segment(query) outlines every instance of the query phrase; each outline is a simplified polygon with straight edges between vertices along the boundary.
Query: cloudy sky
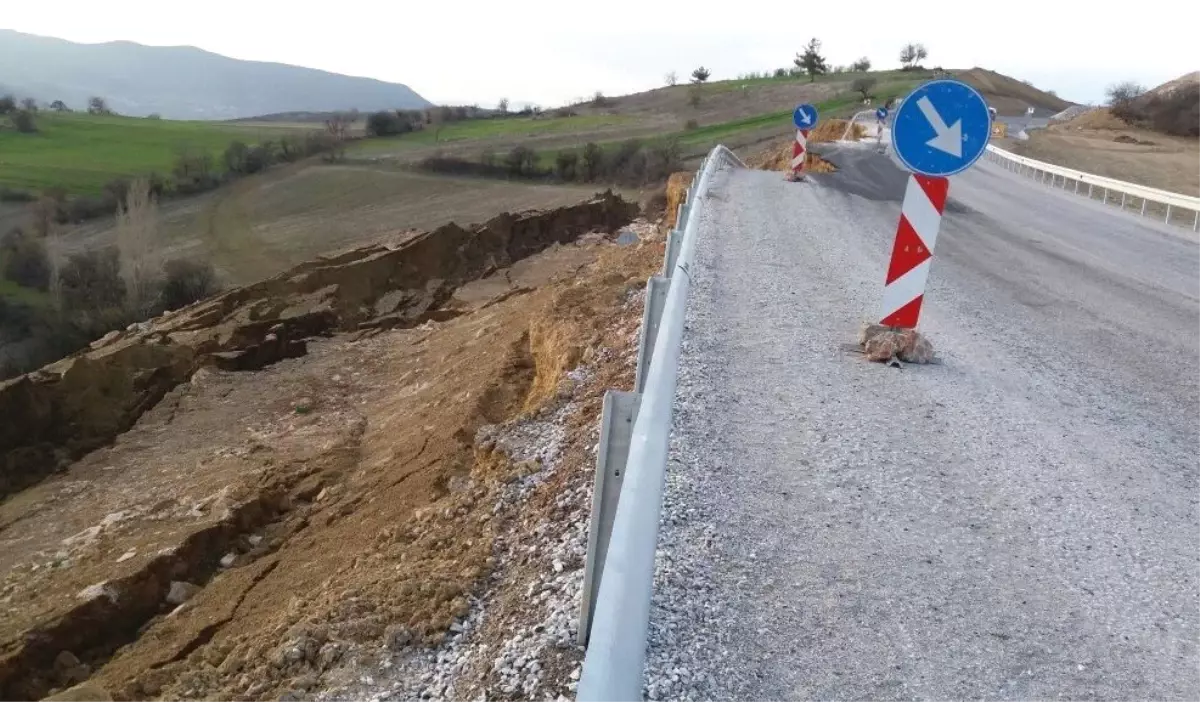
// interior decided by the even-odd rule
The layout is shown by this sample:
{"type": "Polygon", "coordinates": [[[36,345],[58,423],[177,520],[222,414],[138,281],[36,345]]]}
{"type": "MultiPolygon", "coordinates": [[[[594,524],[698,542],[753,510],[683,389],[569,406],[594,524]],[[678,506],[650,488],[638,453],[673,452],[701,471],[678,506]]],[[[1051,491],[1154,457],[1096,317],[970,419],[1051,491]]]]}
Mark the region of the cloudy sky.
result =
{"type": "Polygon", "coordinates": [[[553,106],[600,91],[613,95],[657,87],[672,69],[682,77],[701,64],[712,70],[714,80],[786,65],[809,37],[820,37],[830,64],[845,64],[865,54],[877,68],[895,67],[900,46],[907,41],[923,42],[930,52],[926,65],[953,68],[982,66],[1029,81],[1075,102],[1102,101],[1106,84],[1131,78],[1150,87],[1200,67],[1195,32],[1200,23],[1200,4],[1186,0],[1090,3],[928,0],[924,2],[780,0],[665,2],[658,0],[610,0],[600,3],[542,0],[419,2],[336,2],[305,5],[291,0],[207,0],[202,4],[136,0],[60,0],[56,2],[5,2],[0,27],[83,42],[130,40],[149,45],[193,45],[235,58],[281,62],[405,83],[433,102],[493,104],[501,97],[553,106]]]}

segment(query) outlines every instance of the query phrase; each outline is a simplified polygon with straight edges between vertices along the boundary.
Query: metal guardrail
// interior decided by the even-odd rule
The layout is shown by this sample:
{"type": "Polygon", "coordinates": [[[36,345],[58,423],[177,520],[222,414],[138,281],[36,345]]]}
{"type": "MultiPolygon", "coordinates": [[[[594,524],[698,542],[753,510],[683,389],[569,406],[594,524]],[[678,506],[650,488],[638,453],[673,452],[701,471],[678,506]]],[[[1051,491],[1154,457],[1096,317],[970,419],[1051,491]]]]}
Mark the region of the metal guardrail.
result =
{"type": "Polygon", "coordinates": [[[745,167],[741,160],[721,144],[710,151],[681,205],[675,229],[669,235],[662,274],[648,281],[634,392],[609,391],[604,398],[578,640],[588,645],[576,698],[581,701],[641,700],[656,548],[683,325],[699,225],[697,213],[703,208],[711,176],[724,166],[745,167]]]}
{"type": "Polygon", "coordinates": [[[1193,197],[1087,173],[1017,155],[992,145],[988,145],[986,157],[1012,171],[1046,181],[1053,187],[1062,179],[1062,188],[1066,189],[1069,183],[1074,182],[1074,193],[1083,195],[1082,186],[1087,186],[1086,194],[1090,199],[1098,189],[1101,193],[1102,202],[1108,204],[1112,193],[1112,202],[1116,204],[1118,193],[1121,210],[1125,210],[1127,203],[1135,208],[1140,201],[1140,215],[1147,215],[1147,203],[1153,203],[1165,208],[1164,221],[1170,223],[1173,211],[1183,210],[1193,212],[1192,231],[1200,230],[1200,198],[1193,197]]]}

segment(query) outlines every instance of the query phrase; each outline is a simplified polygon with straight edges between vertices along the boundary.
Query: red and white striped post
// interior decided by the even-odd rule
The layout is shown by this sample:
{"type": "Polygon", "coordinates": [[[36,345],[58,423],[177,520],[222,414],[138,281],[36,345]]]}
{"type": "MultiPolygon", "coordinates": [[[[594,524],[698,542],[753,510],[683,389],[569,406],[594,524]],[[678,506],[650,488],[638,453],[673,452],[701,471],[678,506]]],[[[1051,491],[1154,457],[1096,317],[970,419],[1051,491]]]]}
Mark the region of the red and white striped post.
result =
{"type": "Polygon", "coordinates": [[[793,156],[791,161],[792,175],[792,180],[801,180],[803,177],[803,173],[805,162],[805,156],[807,141],[809,130],[805,129],[798,129],[796,133],[796,138],[793,148],[793,156]]]}
{"type": "Polygon", "coordinates": [[[916,328],[934,249],[948,192],[948,178],[911,174],[908,180],[897,232],[885,283],[881,324],[889,327],[916,328]]]}

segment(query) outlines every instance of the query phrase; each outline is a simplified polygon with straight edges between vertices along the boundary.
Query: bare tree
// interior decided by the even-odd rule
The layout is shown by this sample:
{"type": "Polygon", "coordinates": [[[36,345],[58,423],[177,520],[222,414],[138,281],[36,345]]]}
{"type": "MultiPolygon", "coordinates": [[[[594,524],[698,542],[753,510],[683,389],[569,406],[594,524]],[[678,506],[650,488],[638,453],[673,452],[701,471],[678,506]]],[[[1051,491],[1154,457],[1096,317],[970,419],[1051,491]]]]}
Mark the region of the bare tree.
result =
{"type": "Polygon", "coordinates": [[[38,110],[38,106],[36,100],[30,97],[27,97],[21,100],[21,108],[26,111],[32,113],[36,113],[38,110]]]}
{"type": "Polygon", "coordinates": [[[509,99],[506,97],[499,99],[498,106],[498,111],[503,114],[507,114],[509,110],[509,99]]]}
{"type": "Polygon", "coordinates": [[[673,86],[677,85],[678,79],[677,73],[674,71],[667,72],[664,77],[664,80],[667,86],[673,86]]]}
{"type": "Polygon", "coordinates": [[[351,123],[347,115],[336,111],[330,118],[325,121],[325,132],[331,141],[332,147],[326,155],[326,160],[337,161],[344,158],[345,148],[349,127],[351,123]]]}
{"type": "Polygon", "coordinates": [[[904,46],[900,54],[900,60],[902,64],[902,70],[912,70],[921,68],[920,63],[929,56],[927,50],[922,43],[909,43],[904,46]]]}
{"type": "Polygon", "coordinates": [[[148,179],[136,177],[130,185],[124,203],[118,202],[116,216],[116,237],[120,260],[121,276],[125,284],[127,304],[132,311],[139,313],[148,313],[154,297],[153,283],[154,279],[153,271],[149,261],[151,252],[157,238],[158,224],[157,202],[151,193],[148,179]]]}
{"type": "Polygon", "coordinates": [[[1139,97],[1146,92],[1146,88],[1135,81],[1124,81],[1109,86],[1106,91],[1110,106],[1116,106],[1133,100],[1139,97]]]}
{"type": "Polygon", "coordinates": [[[872,64],[869,58],[864,56],[851,64],[850,70],[856,72],[865,72],[870,70],[872,64]]]}

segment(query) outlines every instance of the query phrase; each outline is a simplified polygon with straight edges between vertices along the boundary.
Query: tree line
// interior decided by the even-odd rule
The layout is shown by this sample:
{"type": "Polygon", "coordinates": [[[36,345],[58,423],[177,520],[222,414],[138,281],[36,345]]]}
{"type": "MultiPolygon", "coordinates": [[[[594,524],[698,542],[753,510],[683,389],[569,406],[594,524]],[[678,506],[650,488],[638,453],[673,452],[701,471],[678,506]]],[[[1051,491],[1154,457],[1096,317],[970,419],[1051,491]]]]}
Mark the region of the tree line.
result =
{"type": "Polygon", "coordinates": [[[676,139],[648,140],[630,139],[607,149],[591,141],[579,149],[563,149],[555,153],[552,161],[546,162],[537,151],[521,144],[501,154],[489,151],[474,160],[437,155],[420,161],[419,167],[430,172],[452,175],[468,175],[509,179],[591,183],[605,183],[637,187],[664,180],[671,174],[683,169],[682,148],[676,139]]]}
{"type": "MultiPolygon", "coordinates": [[[[739,75],[739,80],[765,79],[770,78],[781,79],[794,78],[807,75],[811,83],[819,76],[829,73],[866,72],[872,68],[872,62],[865,56],[847,65],[830,66],[826,57],[822,52],[822,42],[814,36],[802,51],[796,53],[791,67],[780,67],[771,72],[757,73],[753,72],[739,75]]],[[[928,56],[928,51],[922,43],[908,43],[903,46],[899,55],[902,71],[915,71],[924,70],[922,63],[928,56]]],[[[711,71],[702,65],[691,73],[691,83],[695,86],[704,84],[711,75],[711,71]]],[[[664,83],[669,87],[678,85],[678,75],[674,70],[664,75],[664,83]]]]}

